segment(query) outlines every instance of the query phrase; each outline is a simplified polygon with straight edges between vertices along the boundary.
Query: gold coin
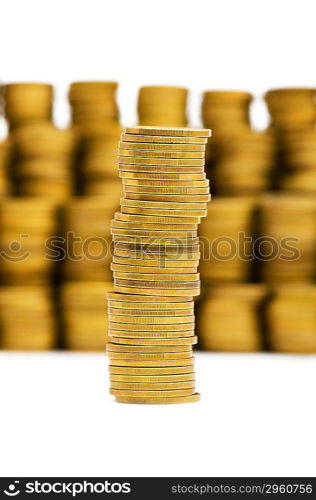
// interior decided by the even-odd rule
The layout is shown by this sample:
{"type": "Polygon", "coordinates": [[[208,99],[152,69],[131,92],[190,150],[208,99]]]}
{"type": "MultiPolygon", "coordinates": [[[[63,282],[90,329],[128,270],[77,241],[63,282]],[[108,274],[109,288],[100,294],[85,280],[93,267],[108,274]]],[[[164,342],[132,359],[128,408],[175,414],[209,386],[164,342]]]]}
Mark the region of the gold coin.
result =
{"type": "Polygon", "coordinates": [[[130,214],[144,215],[149,216],[154,215],[152,216],[178,217],[182,218],[187,216],[191,218],[195,216],[197,221],[202,217],[206,217],[207,213],[207,210],[186,210],[178,209],[180,210],[172,209],[147,208],[126,206],[122,205],[121,209],[123,213],[130,214]]]}
{"type": "Polygon", "coordinates": [[[178,187],[174,186],[166,187],[144,186],[129,186],[123,183],[123,188],[124,196],[126,197],[131,194],[140,194],[144,196],[154,196],[158,195],[160,197],[164,195],[173,199],[174,196],[177,195],[185,201],[192,198],[192,201],[199,201],[200,195],[204,195],[202,198],[203,201],[209,201],[210,197],[209,192],[209,187],[203,187],[200,188],[196,187],[178,187]]]}
{"type": "Polygon", "coordinates": [[[191,254],[191,252],[199,252],[199,247],[198,238],[194,238],[190,239],[186,238],[173,238],[137,237],[126,237],[114,235],[112,238],[114,251],[120,248],[121,249],[137,251],[144,254],[148,253],[152,255],[157,252],[160,256],[164,255],[191,254]]]}
{"type": "Polygon", "coordinates": [[[151,223],[150,219],[146,222],[124,221],[115,219],[111,221],[111,225],[113,228],[124,229],[124,228],[134,230],[138,229],[139,230],[143,230],[148,229],[146,230],[163,231],[197,231],[198,224],[177,224],[177,227],[173,224],[151,223]]]}
{"type": "Polygon", "coordinates": [[[193,289],[200,288],[200,280],[194,281],[153,281],[137,279],[125,278],[118,278],[114,277],[114,284],[120,286],[132,287],[141,288],[148,289],[146,288],[155,289],[162,289],[166,290],[173,289],[186,289],[190,290],[193,289]]]}
{"type": "Polygon", "coordinates": [[[170,315],[172,315],[174,310],[175,311],[179,310],[184,311],[189,310],[193,310],[194,306],[194,301],[186,302],[172,302],[168,303],[140,302],[129,300],[131,301],[108,300],[108,306],[117,309],[126,310],[130,309],[135,310],[135,313],[139,314],[143,312],[146,314],[151,312],[157,312],[157,316],[161,313],[163,316],[165,312],[167,316],[168,311],[170,311],[170,315]]]}
{"type": "Polygon", "coordinates": [[[108,326],[110,331],[126,331],[131,332],[135,331],[139,332],[168,331],[170,330],[174,332],[177,331],[182,331],[193,332],[195,328],[194,321],[194,316],[189,316],[186,322],[171,321],[176,319],[171,317],[170,323],[160,322],[162,323],[146,323],[143,321],[136,321],[133,323],[127,323],[125,319],[124,322],[117,322],[109,318],[108,326]]]}
{"type": "Polygon", "coordinates": [[[207,129],[190,128],[162,127],[153,127],[147,126],[145,127],[138,126],[134,127],[126,127],[125,134],[130,134],[151,136],[186,137],[198,137],[207,138],[211,136],[211,130],[207,129]]]}
{"type": "Polygon", "coordinates": [[[139,159],[148,158],[155,158],[178,159],[204,159],[205,154],[201,152],[185,152],[177,151],[179,152],[171,151],[144,150],[128,149],[123,149],[121,146],[119,149],[119,157],[134,158],[141,158],[139,159]]]}
{"type": "Polygon", "coordinates": [[[157,230],[135,229],[119,228],[111,226],[111,234],[115,236],[116,235],[128,236],[133,237],[156,237],[155,239],[165,238],[169,239],[170,238],[178,240],[178,238],[188,238],[192,239],[197,237],[197,231],[188,230],[188,231],[177,230],[171,231],[173,230],[157,230]]]}
{"type": "Polygon", "coordinates": [[[160,174],[164,173],[165,174],[177,174],[182,173],[183,175],[192,174],[197,174],[204,173],[204,166],[161,166],[157,165],[153,166],[147,165],[131,164],[119,163],[118,166],[119,173],[122,172],[140,172],[160,174]]]}
{"type": "Polygon", "coordinates": [[[121,141],[134,142],[148,143],[175,144],[200,144],[205,145],[208,141],[208,137],[200,137],[188,136],[184,137],[178,136],[163,136],[165,135],[157,136],[153,136],[137,134],[127,133],[121,133],[121,141]]]}
{"type": "Polygon", "coordinates": [[[194,373],[187,373],[189,374],[169,375],[130,375],[110,374],[110,381],[116,382],[131,383],[139,382],[140,383],[165,383],[190,382],[195,382],[195,377],[194,373]]]}
{"type": "Polygon", "coordinates": [[[188,316],[194,314],[194,304],[192,303],[189,307],[180,309],[176,309],[168,310],[169,309],[160,310],[144,309],[144,310],[131,307],[132,308],[122,308],[114,306],[110,303],[108,309],[109,314],[117,315],[138,316],[143,317],[141,316],[150,317],[162,317],[171,316],[175,317],[180,316],[188,316]]]}
{"type": "Polygon", "coordinates": [[[151,390],[153,391],[147,390],[138,390],[140,391],[135,390],[119,389],[110,388],[110,394],[117,396],[124,396],[137,398],[146,397],[150,397],[154,398],[159,397],[163,397],[167,398],[170,397],[185,396],[190,395],[194,393],[194,388],[173,390],[151,390]]]}
{"type": "Polygon", "coordinates": [[[164,281],[191,282],[200,281],[200,275],[199,273],[172,275],[174,274],[146,274],[130,272],[122,273],[124,272],[118,272],[114,271],[114,278],[124,279],[126,280],[130,280],[155,281],[153,282],[161,281],[166,282],[164,281]]]}
{"type": "Polygon", "coordinates": [[[149,223],[155,224],[168,225],[189,224],[193,226],[192,229],[195,229],[200,220],[196,221],[196,218],[184,217],[183,218],[179,217],[171,217],[167,218],[158,216],[153,216],[149,217],[145,215],[139,215],[127,214],[119,212],[116,212],[114,216],[116,220],[139,223],[141,222],[146,223],[151,222],[149,223]]]}
{"type": "Polygon", "coordinates": [[[195,381],[178,382],[172,383],[173,382],[161,383],[154,383],[150,382],[148,383],[134,382],[130,382],[112,381],[111,379],[110,384],[111,389],[126,390],[155,391],[174,390],[189,389],[187,388],[195,389],[195,381]]]}
{"type": "Polygon", "coordinates": [[[110,374],[123,375],[132,375],[136,376],[137,375],[146,376],[150,375],[151,376],[171,375],[188,374],[194,374],[194,369],[192,365],[167,367],[129,367],[111,366],[111,364],[108,368],[110,374]]]}
{"type": "Polygon", "coordinates": [[[124,345],[112,343],[108,343],[106,347],[107,351],[119,352],[124,353],[146,353],[171,352],[175,353],[176,352],[184,352],[184,351],[192,353],[192,345],[174,345],[170,346],[160,345],[124,345]]]}
{"type": "Polygon", "coordinates": [[[147,203],[151,201],[154,202],[167,202],[171,204],[171,208],[176,203],[184,203],[182,208],[186,209],[185,204],[195,205],[195,209],[199,209],[198,204],[200,201],[201,205],[201,209],[207,209],[207,204],[211,199],[211,195],[188,195],[164,194],[162,195],[145,193],[141,194],[136,193],[132,192],[128,192],[124,191],[124,200],[139,200],[143,201],[147,203]]]}
{"type": "Polygon", "coordinates": [[[175,331],[143,330],[137,331],[129,329],[127,330],[108,330],[108,336],[117,338],[145,339],[154,339],[155,341],[158,339],[186,338],[190,337],[194,337],[194,331],[192,328],[189,330],[180,331],[176,330],[175,331]]]}
{"type": "Polygon", "coordinates": [[[122,165],[123,164],[133,165],[158,166],[165,166],[169,167],[171,166],[184,167],[188,166],[189,167],[198,167],[202,166],[203,167],[205,163],[205,159],[197,159],[185,158],[181,159],[163,158],[148,158],[132,157],[122,156],[118,155],[118,163],[122,165]]]}
{"type": "Polygon", "coordinates": [[[151,173],[143,172],[125,171],[123,170],[119,172],[119,176],[127,181],[129,179],[155,181],[164,181],[168,182],[175,181],[189,182],[194,181],[201,181],[206,180],[206,175],[203,171],[203,173],[156,173],[155,172],[151,173]]]}
{"type": "Polygon", "coordinates": [[[138,361],[147,360],[151,361],[168,360],[180,360],[185,359],[192,358],[192,352],[187,352],[187,351],[168,353],[169,352],[151,353],[137,353],[131,352],[133,353],[119,352],[109,351],[108,354],[110,361],[115,360],[125,360],[138,361]]]}
{"type": "Polygon", "coordinates": [[[186,345],[191,346],[197,343],[197,336],[185,337],[158,338],[139,338],[115,337],[111,336],[111,342],[117,344],[124,345],[124,346],[128,345],[135,346],[161,346],[165,349],[167,347],[175,346],[182,347],[186,345]]]}
{"type": "Polygon", "coordinates": [[[123,185],[126,189],[132,186],[139,187],[137,188],[144,187],[148,187],[153,186],[155,189],[166,188],[170,189],[171,187],[184,188],[208,188],[209,184],[209,179],[201,180],[169,180],[163,179],[165,180],[149,179],[132,179],[128,178],[123,180],[123,185]]]}
{"type": "Polygon", "coordinates": [[[120,141],[119,146],[124,149],[135,150],[144,150],[165,151],[169,152],[173,151],[178,152],[199,152],[203,154],[205,151],[205,144],[184,144],[186,143],[178,144],[161,144],[156,142],[152,143],[146,143],[136,142],[136,143],[128,141],[120,141]]]}
{"type": "Polygon", "coordinates": [[[175,202],[171,203],[167,198],[165,201],[150,201],[136,200],[132,200],[121,198],[120,202],[122,206],[132,207],[139,208],[158,208],[162,210],[169,210],[169,216],[173,216],[173,210],[186,210],[190,212],[191,217],[194,210],[199,211],[207,209],[207,203],[181,202],[175,202]]]}
{"type": "Polygon", "coordinates": [[[123,302],[130,302],[137,303],[135,302],[146,303],[157,303],[155,304],[165,303],[168,307],[171,302],[176,303],[186,303],[192,301],[191,297],[185,297],[179,298],[175,297],[171,298],[167,297],[143,297],[145,298],[137,297],[133,296],[135,295],[130,295],[122,294],[114,292],[108,292],[107,294],[108,300],[123,302]]]}
{"type": "Polygon", "coordinates": [[[154,272],[168,272],[168,269],[172,269],[173,273],[178,273],[185,272],[189,273],[193,272],[197,272],[197,268],[199,264],[199,260],[186,260],[179,261],[175,260],[167,260],[162,258],[159,260],[154,260],[153,258],[145,259],[136,258],[134,259],[126,257],[120,257],[114,254],[113,258],[113,262],[116,267],[112,270],[119,270],[124,271],[123,266],[129,265],[137,267],[139,269],[135,272],[146,272],[145,270],[150,273],[151,268],[158,270],[154,272]]]}
{"type": "Polygon", "coordinates": [[[180,359],[162,360],[164,359],[156,360],[137,360],[115,359],[111,359],[111,366],[117,366],[138,367],[144,367],[148,368],[153,367],[160,368],[158,367],[186,366],[190,366],[194,365],[194,358],[193,356],[190,358],[180,359]]]}
{"type": "Polygon", "coordinates": [[[152,325],[156,324],[161,326],[164,325],[170,325],[175,324],[179,325],[185,323],[185,324],[194,323],[194,315],[192,314],[190,315],[170,317],[158,317],[152,316],[148,317],[138,316],[130,315],[132,316],[125,315],[115,314],[109,313],[109,320],[113,329],[113,322],[121,324],[122,323],[126,324],[126,328],[128,324],[146,325],[144,324],[152,325]]]}
{"type": "MultiPolygon", "coordinates": [[[[119,293],[126,294],[144,295],[159,296],[166,295],[166,289],[151,289],[131,287],[123,286],[116,284],[114,286],[114,290],[119,293]]],[[[174,289],[176,290],[170,289],[168,291],[168,296],[182,296],[190,294],[191,297],[200,295],[200,288],[196,289],[191,289],[189,293],[187,288],[184,290],[180,289],[174,289]]]]}
{"type": "Polygon", "coordinates": [[[178,267],[173,268],[169,267],[156,267],[144,266],[144,267],[136,265],[128,264],[124,265],[115,263],[111,263],[111,271],[122,272],[133,272],[143,274],[153,273],[154,274],[184,274],[184,273],[188,274],[192,274],[197,273],[197,267],[192,268],[178,267]]]}
{"type": "Polygon", "coordinates": [[[162,398],[154,397],[156,398],[146,397],[138,398],[127,396],[120,396],[116,395],[116,401],[121,403],[134,404],[177,404],[197,402],[200,401],[200,393],[195,393],[189,396],[169,397],[160,397],[162,398]]]}
{"type": "Polygon", "coordinates": [[[149,248],[149,251],[135,249],[130,249],[120,248],[117,244],[114,248],[114,258],[121,258],[134,259],[139,262],[144,261],[144,265],[152,265],[157,262],[159,267],[168,266],[170,261],[170,267],[185,266],[198,265],[200,257],[200,254],[195,247],[185,247],[181,248],[181,251],[175,250],[171,247],[167,248],[164,252],[161,247],[158,252],[149,248]]]}

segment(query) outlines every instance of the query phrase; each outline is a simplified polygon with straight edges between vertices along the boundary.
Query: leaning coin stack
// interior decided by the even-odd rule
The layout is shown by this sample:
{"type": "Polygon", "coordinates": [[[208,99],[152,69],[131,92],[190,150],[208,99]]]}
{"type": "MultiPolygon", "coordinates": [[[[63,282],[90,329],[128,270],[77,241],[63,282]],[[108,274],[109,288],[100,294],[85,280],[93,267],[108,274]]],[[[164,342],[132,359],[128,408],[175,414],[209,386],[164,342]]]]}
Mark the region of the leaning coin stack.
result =
{"type": "Polygon", "coordinates": [[[218,285],[205,290],[203,299],[199,305],[199,320],[198,324],[199,344],[203,350],[239,352],[248,352],[257,351],[262,348],[262,342],[259,309],[266,295],[266,291],[264,285],[254,284],[237,284],[235,285],[218,285]]]}
{"type": "Polygon", "coordinates": [[[128,127],[121,138],[119,153],[119,172],[123,181],[124,197],[121,201],[121,212],[117,213],[112,221],[114,292],[108,294],[109,314],[109,334],[111,341],[108,345],[111,392],[119,402],[132,403],[166,404],[195,401],[199,399],[199,394],[195,393],[193,345],[197,340],[194,334],[194,308],[193,297],[199,295],[200,283],[197,268],[200,254],[197,227],[202,217],[206,216],[209,193],[209,185],[204,172],[204,156],[209,130],[200,129],[139,127],[128,127]]]}
{"type": "Polygon", "coordinates": [[[315,275],[316,269],[316,200],[312,197],[284,194],[268,194],[263,196],[260,204],[262,224],[262,236],[259,248],[260,252],[259,256],[262,261],[263,280],[270,283],[307,283],[312,281],[315,275]]]}
{"type": "Polygon", "coordinates": [[[272,299],[268,305],[266,313],[271,346],[275,351],[294,353],[316,353],[316,285],[287,285],[285,286],[277,286],[274,291],[272,299]]]}
{"type": "Polygon", "coordinates": [[[316,89],[310,88],[286,88],[282,89],[274,89],[267,92],[265,98],[271,117],[271,128],[282,133],[292,130],[313,129],[316,119],[316,102],[315,104],[316,89]]]}
{"type": "Polygon", "coordinates": [[[54,259],[48,258],[57,255],[49,251],[49,238],[57,235],[57,208],[55,204],[44,199],[26,198],[6,198],[2,200],[0,208],[1,246],[2,251],[1,266],[2,279],[5,284],[12,285],[37,285],[50,283],[55,264],[54,259]]]}
{"type": "Polygon", "coordinates": [[[187,126],[187,115],[186,108],[188,92],[187,88],[160,86],[146,86],[139,89],[138,104],[138,108],[139,124],[143,126],[162,126],[183,127],[187,126]]]}
{"type": "Polygon", "coordinates": [[[8,174],[9,174],[8,169],[10,159],[11,145],[10,141],[7,139],[0,142],[0,197],[7,196],[10,192],[10,188],[8,174]]]}
{"type": "Polygon", "coordinates": [[[13,136],[15,151],[15,178],[18,194],[24,196],[46,197],[52,199],[59,200],[63,200],[67,198],[72,194],[73,188],[73,174],[72,167],[75,142],[75,137],[72,131],[58,129],[52,124],[48,122],[44,122],[20,127],[13,136]]]}
{"type": "Polygon", "coordinates": [[[0,314],[1,336],[1,348],[11,350],[48,350],[55,347],[56,335],[52,299],[48,288],[37,286],[12,286],[12,287],[0,287],[0,314]]]}
{"type": "Polygon", "coordinates": [[[107,336],[105,336],[108,326],[108,321],[107,317],[104,313],[104,306],[106,298],[106,293],[112,289],[112,282],[66,282],[61,285],[61,303],[63,324],[64,328],[63,335],[63,346],[70,350],[89,351],[104,351],[108,340],[107,336]]]}
{"type": "Polygon", "coordinates": [[[38,83],[13,83],[4,86],[2,90],[5,104],[5,114],[11,130],[22,125],[46,121],[50,122],[52,118],[53,100],[53,88],[50,84],[38,83]]]}

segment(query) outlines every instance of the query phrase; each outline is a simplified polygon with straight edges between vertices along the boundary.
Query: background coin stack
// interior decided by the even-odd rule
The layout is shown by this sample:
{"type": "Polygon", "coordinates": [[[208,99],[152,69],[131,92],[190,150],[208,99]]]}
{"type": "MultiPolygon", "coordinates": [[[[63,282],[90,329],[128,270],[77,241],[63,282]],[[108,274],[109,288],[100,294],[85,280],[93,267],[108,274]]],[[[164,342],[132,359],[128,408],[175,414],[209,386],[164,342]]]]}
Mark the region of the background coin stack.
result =
{"type": "Polygon", "coordinates": [[[113,288],[112,282],[86,282],[72,282],[64,283],[61,287],[61,315],[63,320],[64,332],[64,347],[71,350],[90,351],[100,351],[104,352],[108,338],[106,334],[108,326],[108,319],[105,313],[106,293],[113,288]]]}
{"type": "Polygon", "coordinates": [[[195,343],[193,297],[199,294],[200,284],[198,270],[199,250],[197,228],[200,218],[206,215],[209,196],[209,186],[204,174],[204,149],[211,131],[195,129],[140,127],[129,127],[122,136],[119,151],[119,172],[123,181],[124,197],[121,201],[121,212],[116,213],[112,225],[114,252],[112,267],[115,292],[108,295],[109,311],[109,333],[111,340],[109,345],[111,392],[119,402],[134,403],[175,403],[195,401],[200,397],[195,391],[192,347],[195,343]]]}
{"type": "Polygon", "coordinates": [[[41,199],[31,199],[7,198],[2,201],[0,208],[1,230],[1,244],[2,252],[1,266],[2,280],[5,284],[12,285],[30,285],[49,284],[53,279],[52,274],[55,269],[55,265],[54,261],[46,257],[49,253],[46,243],[49,237],[56,235],[58,230],[57,208],[54,203],[41,199]]]}
{"type": "Polygon", "coordinates": [[[272,299],[268,305],[267,312],[267,321],[270,333],[270,343],[273,350],[292,353],[316,353],[316,285],[287,285],[285,286],[279,286],[275,288],[272,299]]]}
{"type": "Polygon", "coordinates": [[[249,238],[253,236],[252,226],[253,218],[255,213],[256,203],[255,199],[250,197],[214,197],[212,203],[210,215],[202,222],[200,231],[201,262],[201,272],[203,283],[205,285],[217,283],[229,282],[233,283],[244,282],[251,278],[252,270],[252,259],[242,255],[246,252],[249,257],[252,253],[252,247],[249,243],[244,245],[245,238],[249,238]]]}
{"type": "Polygon", "coordinates": [[[261,326],[259,322],[258,311],[262,304],[266,294],[265,286],[261,284],[240,284],[230,285],[220,285],[204,290],[202,300],[198,307],[199,327],[199,339],[202,349],[218,351],[243,351],[248,352],[261,350],[263,346],[261,326]]]}
{"type": "Polygon", "coordinates": [[[261,203],[262,227],[261,232],[263,239],[260,249],[262,257],[262,263],[263,281],[270,283],[304,283],[313,281],[316,269],[316,199],[295,195],[279,195],[268,194],[263,196],[261,203]]]}
{"type": "Polygon", "coordinates": [[[7,139],[0,142],[0,198],[6,196],[10,194],[10,189],[11,187],[9,183],[8,172],[10,158],[11,148],[11,142],[7,139]]]}
{"type": "Polygon", "coordinates": [[[73,154],[75,143],[75,135],[69,130],[63,130],[57,129],[51,122],[28,125],[20,127],[14,135],[15,158],[14,173],[16,190],[19,195],[26,196],[30,196],[49,197],[50,199],[63,200],[69,197],[73,191],[73,154]]]}
{"type": "Polygon", "coordinates": [[[68,249],[67,257],[63,262],[63,274],[66,280],[73,281],[102,282],[111,280],[110,264],[111,260],[111,245],[110,222],[117,205],[110,203],[108,199],[101,197],[78,197],[70,199],[64,208],[64,235],[68,249]]]}
{"type": "Polygon", "coordinates": [[[175,127],[183,127],[187,126],[187,101],[188,91],[186,88],[161,86],[147,86],[142,88],[139,90],[138,101],[138,123],[143,126],[160,126],[164,127],[168,126],[175,127]]]}
{"type": "Polygon", "coordinates": [[[41,122],[49,122],[52,120],[53,104],[53,88],[51,84],[37,83],[12,83],[2,87],[2,93],[5,104],[5,114],[9,124],[10,130],[16,129],[22,125],[41,122]]]}
{"type": "Polygon", "coordinates": [[[52,299],[48,288],[35,286],[0,287],[0,323],[2,343],[2,348],[13,350],[48,350],[54,348],[56,339],[55,334],[54,313],[52,305],[52,299]]]}

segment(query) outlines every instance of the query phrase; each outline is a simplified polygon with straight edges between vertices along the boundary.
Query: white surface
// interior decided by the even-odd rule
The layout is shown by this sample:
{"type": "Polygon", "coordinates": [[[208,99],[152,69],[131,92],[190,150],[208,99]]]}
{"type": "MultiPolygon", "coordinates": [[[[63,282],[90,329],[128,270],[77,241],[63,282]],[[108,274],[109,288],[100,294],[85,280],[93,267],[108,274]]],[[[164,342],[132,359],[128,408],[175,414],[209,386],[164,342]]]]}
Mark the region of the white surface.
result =
{"type": "Polygon", "coordinates": [[[316,406],[315,398],[316,356],[245,355],[196,354],[197,386],[203,397],[201,403],[164,406],[141,406],[116,403],[108,393],[107,362],[105,355],[97,354],[53,353],[49,354],[25,354],[0,352],[0,399],[1,403],[0,424],[0,476],[254,476],[315,476],[315,436],[316,406]]]}

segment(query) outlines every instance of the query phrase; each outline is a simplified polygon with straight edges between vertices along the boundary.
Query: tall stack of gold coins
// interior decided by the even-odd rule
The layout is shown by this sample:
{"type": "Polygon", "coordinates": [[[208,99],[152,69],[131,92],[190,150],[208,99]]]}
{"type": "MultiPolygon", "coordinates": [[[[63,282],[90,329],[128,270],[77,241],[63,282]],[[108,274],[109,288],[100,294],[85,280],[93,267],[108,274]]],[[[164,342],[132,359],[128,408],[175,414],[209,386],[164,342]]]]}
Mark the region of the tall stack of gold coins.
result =
{"type": "Polygon", "coordinates": [[[49,239],[57,234],[57,209],[55,204],[44,199],[26,198],[7,198],[2,200],[0,208],[1,232],[1,246],[2,252],[1,265],[2,281],[9,285],[48,285],[52,279],[52,274],[55,268],[54,255],[49,239]]]}
{"type": "Polygon", "coordinates": [[[1,334],[1,345],[3,349],[14,350],[48,350],[55,347],[55,334],[54,313],[49,289],[41,286],[21,286],[0,287],[0,312],[1,334]]]}
{"type": "Polygon", "coordinates": [[[147,86],[140,88],[138,99],[138,121],[141,126],[162,126],[183,127],[187,126],[187,103],[188,89],[180,87],[156,86],[147,86]]]}
{"type": "Polygon", "coordinates": [[[261,231],[263,238],[260,248],[262,264],[263,280],[269,283],[307,283],[313,281],[316,269],[316,199],[304,196],[281,194],[268,194],[263,196],[261,203],[262,226],[261,231]]]}
{"type": "Polygon", "coordinates": [[[118,202],[120,197],[119,188],[119,180],[116,171],[113,166],[117,164],[117,144],[122,130],[119,123],[119,109],[116,101],[117,83],[108,81],[87,81],[72,83],[69,90],[69,97],[72,113],[72,125],[81,138],[80,148],[78,154],[78,169],[79,183],[78,190],[79,194],[89,195],[116,196],[118,202]]]}
{"type": "Polygon", "coordinates": [[[73,191],[73,173],[72,169],[75,140],[74,134],[69,130],[61,130],[56,128],[52,123],[46,122],[20,127],[14,135],[14,142],[16,155],[15,162],[15,178],[18,194],[25,196],[32,196],[47,197],[50,199],[63,200],[69,197],[73,191]]]}
{"type": "Polygon", "coordinates": [[[249,352],[261,350],[263,346],[261,331],[261,326],[259,320],[259,310],[263,302],[266,295],[266,290],[264,285],[258,284],[230,284],[226,285],[218,285],[210,288],[204,291],[203,298],[199,306],[199,341],[202,349],[217,351],[231,351],[236,352],[240,351],[249,352]]]}
{"type": "Polygon", "coordinates": [[[46,121],[50,122],[52,118],[53,102],[53,89],[52,85],[44,83],[13,83],[4,86],[2,90],[5,104],[5,113],[11,130],[12,130],[22,125],[46,121]]]}
{"type": "Polygon", "coordinates": [[[270,344],[273,350],[292,353],[316,353],[316,285],[286,285],[282,286],[277,286],[274,291],[272,299],[269,304],[267,310],[267,319],[270,335],[270,344]]]}
{"type": "Polygon", "coordinates": [[[105,313],[106,293],[113,288],[112,282],[107,283],[83,281],[84,282],[70,282],[61,284],[61,303],[63,324],[65,332],[64,335],[64,347],[71,350],[90,351],[100,351],[104,352],[108,339],[106,334],[108,326],[108,319],[105,313]]]}
{"type": "Polygon", "coordinates": [[[0,142],[0,197],[6,196],[10,194],[9,171],[8,172],[10,158],[11,148],[11,142],[7,139],[0,142]]]}
{"type": "Polygon", "coordinates": [[[109,335],[111,340],[108,346],[111,392],[119,402],[161,404],[189,402],[199,400],[199,394],[195,392],[193,345],[197,340],[194,334],[194,307],[193,298],[200,293],[200,282],[197,270],[200,255],[197,227],[202,217],[206,216],[209,199],[209,185],[204,172],[204,161],[205,147],[211,131],[204,129],[137,127],[128,127],[122,135],[119,150],[119,173],[123,180],[124,196],[121,200],[121,211],[116,213],[112,223],[114,292],[108,294],[109,314],[109,335]]]}
{"type": "Polygon", "coordinates": [[[255,210],[256,204],[255,200],[251,197],[214,197],[210,211],[210,216],[202,222],[200,233],[201,261],[201,272],[203,279],[203,284],[208,285],[218,283],[235,283],[248,281],[251,277],[251,271],[253,259],[252,254],[252,221],[255,210]]]}

